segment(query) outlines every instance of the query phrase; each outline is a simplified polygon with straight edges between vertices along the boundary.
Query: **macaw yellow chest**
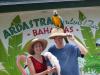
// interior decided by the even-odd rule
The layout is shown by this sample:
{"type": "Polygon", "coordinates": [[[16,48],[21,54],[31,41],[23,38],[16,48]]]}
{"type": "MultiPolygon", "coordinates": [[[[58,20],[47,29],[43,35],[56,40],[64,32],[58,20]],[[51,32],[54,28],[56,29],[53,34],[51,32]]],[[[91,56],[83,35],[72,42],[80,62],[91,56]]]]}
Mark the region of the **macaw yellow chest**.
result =
{"type": "Polygon", "coordinates": [[[59,16],[53,16],[52,19],[52,21],[54,24],[55,25],[58,27],[62,26],[61,25],[61,18],[60,20],[59,16]]]}

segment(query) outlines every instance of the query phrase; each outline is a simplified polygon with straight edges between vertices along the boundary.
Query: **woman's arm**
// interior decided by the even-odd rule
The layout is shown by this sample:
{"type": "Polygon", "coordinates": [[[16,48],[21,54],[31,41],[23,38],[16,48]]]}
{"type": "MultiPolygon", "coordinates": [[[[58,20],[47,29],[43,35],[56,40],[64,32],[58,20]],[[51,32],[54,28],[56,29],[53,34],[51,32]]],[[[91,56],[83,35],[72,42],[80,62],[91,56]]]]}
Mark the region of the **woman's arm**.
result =
{"type": "Polygon", "coordinates": [[[26,56],[24,55],[18,55],[17,58],[16,63],[19,70],[22,74],[23,75],[27,75],[25,70],[24,69],[21,64],[21,62],[25,63],[26,61],[26,56]]]}
{"type": "Polygon", "coordinates": [[[50,68],[50,67],[46,70],[40,73],[36,73],[35,70],[34,66],[30,58],[28,58],[27,63],[28,63],[28,67],[30,71],[30,74],[33,75],[45,75],[50,73],[56,68],[50,68]]]}

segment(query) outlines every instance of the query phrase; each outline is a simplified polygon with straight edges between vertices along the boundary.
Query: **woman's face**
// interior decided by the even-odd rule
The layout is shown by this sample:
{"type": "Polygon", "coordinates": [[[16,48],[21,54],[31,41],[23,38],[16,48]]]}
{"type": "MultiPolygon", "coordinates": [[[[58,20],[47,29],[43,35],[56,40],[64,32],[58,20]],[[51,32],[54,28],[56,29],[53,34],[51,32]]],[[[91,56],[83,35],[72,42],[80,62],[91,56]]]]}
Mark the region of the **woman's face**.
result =
{"type": "Polygon", "coordinates": [[[41,42],[36,42],[34,45],[33,49],[34,49],[35,54],[41,54],[42,50],[43,52],[43,47],[41,42]]]}

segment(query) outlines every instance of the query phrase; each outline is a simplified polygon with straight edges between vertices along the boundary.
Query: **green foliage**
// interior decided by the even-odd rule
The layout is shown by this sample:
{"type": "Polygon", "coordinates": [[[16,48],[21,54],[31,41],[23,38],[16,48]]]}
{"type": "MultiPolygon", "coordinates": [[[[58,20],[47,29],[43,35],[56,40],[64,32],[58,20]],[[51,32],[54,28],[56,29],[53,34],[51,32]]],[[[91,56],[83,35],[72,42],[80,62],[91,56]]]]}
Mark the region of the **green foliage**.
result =
{"type": "Polygon", "coordinates": [[[6,60],[7,55],[7,51],[4,46],[0,38],[0,61],[5,62],[6,60]]]}
{"type": "MultiPolygon", "coordinates": [[[[1,48],[0,52],[1,50],[0,54],[1,52],[0,57],[0,61],[4,64],[2,65],[6,68],[4,69],[9,73],[3,73],[5,72],[1,70],[0,75],[20,75],[20,74],[16,65],[16,56],[20,53],[24,51],[20,48],[22,48],[22,33],[20,33],[16,35],[10,37],[8,43],[9,47],[8,45],[8,55],[6,51],[7,51],[3,45],[0,39],[0,48],[1,46],[0,50],[1,48]]],[[[11,24],[11,25],[15,25],[22,22],[21,21],[21,20],[19,15],[17,15],[13,20],[11,24]]]]}
{"type": "MultiPolygon", "coordinates": [[[[96,46],[96,38],[100,38],[100,28],[97,30],[96,29],[95,38],[93,35],[92,31],[90,27],[81,26],[81,30],[85,43],[88,50],[89,51],[86,57],[86,64],[84,69],[86,72],[90,70],[94,70],[98,73],[100,73],[100,58],[99,60],[100,56],[100,55],[98,55],[100,52],[100,46],[99,48],[97,47],[96,46]]],[[[82,18],[84,14],[81,14],[80,10],[79,13],[80,18],[79,18],[82,22],[86,17],[83,19],[82,18]]],[[[100,23],[97,25],[100,27],[100,23]]]]}

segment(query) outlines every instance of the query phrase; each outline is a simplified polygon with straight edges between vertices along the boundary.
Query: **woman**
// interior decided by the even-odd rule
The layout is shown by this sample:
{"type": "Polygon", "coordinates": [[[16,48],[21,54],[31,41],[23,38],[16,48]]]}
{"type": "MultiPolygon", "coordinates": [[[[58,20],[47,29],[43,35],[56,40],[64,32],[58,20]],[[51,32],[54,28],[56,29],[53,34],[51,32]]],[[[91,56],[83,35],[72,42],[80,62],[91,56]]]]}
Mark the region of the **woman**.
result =
{"type": "Polygon", "coordinates": [[[27,65],[26,69],[28,67],[29,68],[29,72],[28,75],[46,75],[50,73],[56,69],[54,68],[48,67],[47,69],[47,64],[44,56],[41,55],[42,51],[43,52],[47,45],[47,41],[43,39],[35,38],[37,39],[33,39],[30,44],[30,46],[28,51],[30,55],[27,57],[24,55],[19,56],[17,60],[17,65],[19,69],[22,73],[23,75],[27,75],[27,73],[23,67],[21,66],[19,62],[21,61],[25,62],[26,58],[27,60],[27,65]],[[21,60],[22,59],[24,60],[21,60]]]}

